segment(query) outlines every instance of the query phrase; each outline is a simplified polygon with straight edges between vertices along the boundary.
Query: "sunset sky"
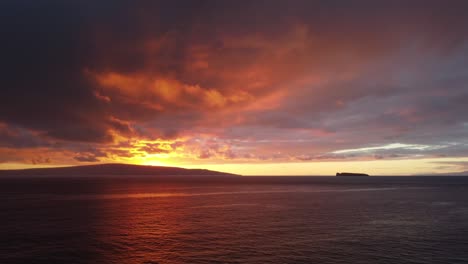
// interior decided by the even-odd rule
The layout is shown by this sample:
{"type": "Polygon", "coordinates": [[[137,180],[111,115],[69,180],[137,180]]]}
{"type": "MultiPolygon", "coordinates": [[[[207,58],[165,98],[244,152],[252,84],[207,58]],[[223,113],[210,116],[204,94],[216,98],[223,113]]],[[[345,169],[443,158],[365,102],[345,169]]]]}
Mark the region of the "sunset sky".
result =
{"type": "Polygon", "coordinates": [[[270,1],[1,1],[0,6],[0,70],[0,169],[112,163],[123,163],[204,168],[249,175],[331,175],[338,171],[364,172],[375,175],[401,175],[468,171],[468,1],[270,1]]]}

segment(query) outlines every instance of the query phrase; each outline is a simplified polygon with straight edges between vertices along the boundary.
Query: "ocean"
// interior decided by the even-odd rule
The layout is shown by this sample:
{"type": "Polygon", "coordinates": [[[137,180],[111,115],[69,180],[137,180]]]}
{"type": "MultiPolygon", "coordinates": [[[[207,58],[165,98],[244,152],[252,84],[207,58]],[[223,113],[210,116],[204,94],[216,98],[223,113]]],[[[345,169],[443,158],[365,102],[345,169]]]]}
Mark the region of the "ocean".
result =
{"type": "Polygon", "coordinates": [[[0,178],[0,264],[15,263],[126,263],[130,264],[215,263],[450,263],[468,263],[468,177],[246,177],[219,179],[206,177],[189,179],[185,178],[166,179],[146,177],[77,177],[69,178],[65,177],[17,178],[0,178]]]}

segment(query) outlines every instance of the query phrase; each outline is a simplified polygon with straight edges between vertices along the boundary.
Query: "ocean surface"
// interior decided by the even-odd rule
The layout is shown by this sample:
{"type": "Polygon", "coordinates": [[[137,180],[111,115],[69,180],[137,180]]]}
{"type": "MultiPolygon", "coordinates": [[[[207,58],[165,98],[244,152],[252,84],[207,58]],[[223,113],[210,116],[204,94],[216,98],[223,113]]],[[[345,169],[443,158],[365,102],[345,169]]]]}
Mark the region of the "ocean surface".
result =
{"type": "Polygon", "coordinates": [[[122,177],[64,178],[0,178],[0,263],[62,263],[127,263],[131,264],[200,263],[456,263],[468,263],[468,177],[244,177],[227,179],[200,178],[191,180],[180,178],[171,180],[146,177],[122,177]]]}

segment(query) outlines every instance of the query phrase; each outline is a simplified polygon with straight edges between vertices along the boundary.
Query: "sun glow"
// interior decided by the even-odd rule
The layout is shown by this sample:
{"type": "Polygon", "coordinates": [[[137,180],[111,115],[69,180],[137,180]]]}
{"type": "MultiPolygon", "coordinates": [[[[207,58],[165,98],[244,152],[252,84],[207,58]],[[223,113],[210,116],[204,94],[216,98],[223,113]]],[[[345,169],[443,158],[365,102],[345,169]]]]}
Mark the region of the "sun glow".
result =
{"type": "Polygon", "coordinates": [[[182,138],[171,140],[160,140],[162,139],[150,140],[142,139],[126,140],[123,138],[113,144],[117,147],[107,152],[108,159],[113,162],[120,162],[140,165],[163,166],[176,166],[177,164],[176,160],[188,155],[184,152],[184,148],[180,143],[187,139],[182,138]]]}

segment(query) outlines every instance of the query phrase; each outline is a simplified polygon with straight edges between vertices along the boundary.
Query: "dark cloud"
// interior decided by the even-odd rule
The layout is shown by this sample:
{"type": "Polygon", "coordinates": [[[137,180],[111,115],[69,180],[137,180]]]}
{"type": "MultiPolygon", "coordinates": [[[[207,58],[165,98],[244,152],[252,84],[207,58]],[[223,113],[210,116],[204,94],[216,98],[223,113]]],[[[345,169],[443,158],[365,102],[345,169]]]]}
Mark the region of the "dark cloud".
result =
{"type": "Polygon", "coordinates": [[[47,164],[51,163],[51,159],[47,157],[39,157],[41,156],[34,158],[31,159],[31,163],[34,165],[41,164],[47,164]]]}
{"type": "Polygon", "coordinates": [[[94,156],[89,156],[85,155],[83,156],[76,156],[73,158],[77,161],[82,162],[99,162],[100,160],[94,156]]]}
{"type": "Polygon", "coordinates": [[[19,148],[30,148],[47,147],[51,147],[53,144],[46,140],[42,139],[38,136],[25,129],[0,123],[0,147],[19,148]]]}

